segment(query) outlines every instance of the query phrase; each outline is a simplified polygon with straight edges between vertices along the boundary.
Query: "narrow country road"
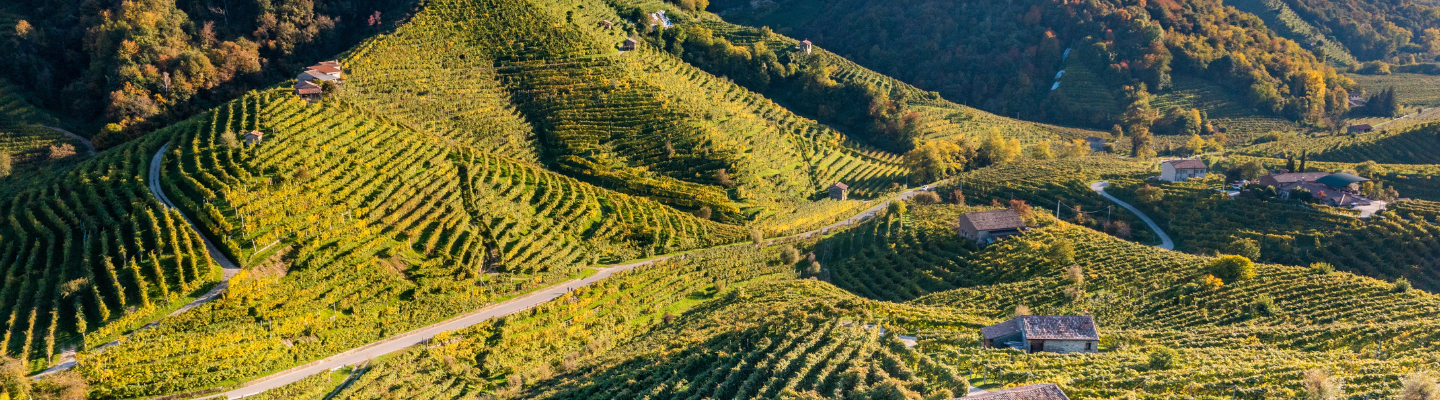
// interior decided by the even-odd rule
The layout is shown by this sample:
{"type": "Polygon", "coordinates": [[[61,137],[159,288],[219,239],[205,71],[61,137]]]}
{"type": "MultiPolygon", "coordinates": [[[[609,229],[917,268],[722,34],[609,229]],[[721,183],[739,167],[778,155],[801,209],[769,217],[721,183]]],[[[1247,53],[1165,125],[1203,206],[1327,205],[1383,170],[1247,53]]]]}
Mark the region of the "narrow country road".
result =
{"type": "Polygon", "coordinates": [[[77,140],[81,142],[92,155],[96,154],[96,150],[91,141],[83,137],[73,133],[67,130],[55,127],[47,126],[43,126],[46,128],[57,131],[67,136],[77,140]]]}
{"type": "MultiPolygon", "coordinates": [[[[209,291],[187,304],[166,316],[174,316],[187,311],[199,305],[214,299],[226,290],[230,279],[241,270],[239,266],[226,257],[198,228],[192,221],[181,212],[180,214],[187,224],[204,242],[208,255],[222,267],[223,276],[222,281],[209,291]]],[[[168,147],[168,142],[156,152],[149,166],[147,181],[147,187],[156,198],[166,206],[179,211],[163,192],[160,183],[160,173],[161,163],[164,152],[168,147]]],[[[33,376],[34,380],[45,376],[73,368],[77,363],[75,357],[75,348],[69,348],[62,351],[61,362],[33,376]]],[[[119,339],[97,347],[97,351],[119,343],[119,339]]],[[[157,320],[138,328],[145,329],[156,325],[161,321],[157,320]]],[[[93,154],[94,150],[87,140],[74,136],[84,142],[93,154]]],[[[73,134],[57,128],[47,127],[69,135],[73,134]]]]}
{"type": "MultiPolygon", "coordinates": [[[[354,365],[425,342],[442,332],[459,330],[491,319],[527,310],[562,296],[574,289],[586,286],[622,271],[684,255],[671,255],[631,263],[614,265],[599,269],[596,274],[582,279],[566,281],[511,300],[487,306],[479,310],[407,332],[296,367],[243,383],[240,387],[208,398],[224,396],[230,400],[254,395],[295,382],[315,374],[349,365],[354,365]]],[[[806,237],[835,228],[853,224],[873,216],[894,200],[887,200],[850,218],[819,229],[785,237],[770,239],[773,241],[799,237],[806,237]]],[[[913,189],[896,195],[897,200],[907,200],[922,189],[913,189]]]]}
{"type": "Polygon", "coordinates": [[[1153,231],[1161,238],[1162,243],[1156,247],[1168,250],[1174,250],[1174,244],[1171,238],[1164,232],[1160,228],[1152,219],[1134,207],[1120,200],[1105,192],[1104,188],[1108,186],[1107,180],[1091,183],[1089,187],[1111,201],[1116,203],[1142,219],[1149,227],[1153,231]]]}

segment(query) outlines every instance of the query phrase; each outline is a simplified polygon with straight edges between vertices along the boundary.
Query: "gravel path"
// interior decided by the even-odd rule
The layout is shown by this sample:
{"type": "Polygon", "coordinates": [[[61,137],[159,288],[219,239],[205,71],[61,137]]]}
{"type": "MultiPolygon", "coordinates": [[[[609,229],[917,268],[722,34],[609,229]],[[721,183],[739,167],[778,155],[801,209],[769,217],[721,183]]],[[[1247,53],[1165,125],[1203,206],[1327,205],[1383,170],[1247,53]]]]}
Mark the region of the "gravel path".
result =
{"type": "Polygon", "coordinates": [[[1156,247],[1168,250],[1174,250],[1174,244],[1171,238],[1164,232],[1159,227],[1152,219],[1134,207],[1120,200],[1105,192],[1104,188],[1109,185],[1107,181],[1098,181],[1090,184],[1090,188],[1109,200],[1114,202],[1133,213],[1145,222],[1150,228],[1154,232],[1162,239],[1162,243],[1156,247]]]}
{"type": "Polygon", "coordinates": [[[92,155],[96,153],[96,150],[91,141],[79,135],[73,133],[67,130],[55,127],[45,126],[45,128],[57,131],[67,136],[80,141],[83,145],[92,155]]]}

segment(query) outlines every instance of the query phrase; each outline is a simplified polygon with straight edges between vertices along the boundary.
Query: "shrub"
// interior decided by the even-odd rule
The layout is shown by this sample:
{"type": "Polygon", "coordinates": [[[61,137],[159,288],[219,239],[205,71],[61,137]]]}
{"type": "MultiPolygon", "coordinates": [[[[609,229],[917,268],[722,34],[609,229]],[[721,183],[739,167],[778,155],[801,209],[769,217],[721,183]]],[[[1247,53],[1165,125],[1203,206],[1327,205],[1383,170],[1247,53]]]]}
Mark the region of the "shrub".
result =
{"type": "Polygon", "coordinates": [[[1408,279],[1404,277],[1400,277],[1395,279],[1393,283],[1392,291],[1396,293],[1405,293],[1411,290],[1412,286],[1408,279]]]}
{"type": "Polygon", "coordinates": [[[1073,246],[1068,240],[1062,239],[1057,239],[1050,247],[1047,253],[1047,257],[1053,262],[1060,265],[1070,264],[1074,264],[1075,251],[1073,246]]]}
{"type": "Polygon", "coordinates": [[[1318,275],[1327,275],[1334,272],[1334,267],[1332,264],[1324,262],[1311,263],[1310,267],[1310,271],[1318,275]]]}
{"type": "Polygon", "coordinates": [[[912,200],[919,204],[938,204],[941,200],[938,194],[928,191],[924,191],[913,196],[912,200]]]}
{"type": "Polygon", "coordinates": [[[1419,372],[1408,375],[1401,379],[1401,383],[1402,387],[1399,399],[1404,400],[1440,400],[1440,387],[1435,378],[1419,372]]]}
{"type": "Polygon", "coordinates": [[[1260,248],[1258,242],[1252,239],[1244,238],[1237,238],[1227,245],[1226,251],[1232,254],[1243,256],[1252,259],[1258,259],[1260,256],[1260,248]]]}
{"type": "Polygon", "coordinates": [[[1136,197],[1139,202],[1147,204],[1151,204],[1159,202],[1163,199],[1165,194],[1163,189],[1146,184],[1140,188],[1136,189],[1135,194],[1136,197]]]}
{"type": "Polygon", "coordinates": [[[781,249],[782,261],[786,264],[794,264],[801,260],[802,256],[798,250],[792,246],[787,245],[781,249]]]}
{"type": "Polygon", "coordinates": [[[1072,283],[1078,286],[1083,285],[1084,281],[1084,276],[1082,267],[1078,265],[1072,265],[1066,268],[1066,279],[1072,283]]]}
{"type": "Polygon", "coordinates": [[[763,243],[764,237],[759,229],[750,229],[750,238],[754,244],[759,245],[763,243]]]}
{"type": "Polygon", "coordinates": [[[49,148],[49,159],[56,160],[72,156],[76,154],[74,146],[68,143],[63,143],[58,146],[52,145],[49,148]]]}
{"type": "Polygon", "coordinates": [[[1148,365],[1151,370],[1168,370],[1176,367],[1178,363],[1178,352],[1168,347],[1157,347],[1149,353],[1148,360],[1148,365]]]}
{"type": "Polygon", "coordinates": [[[1254,301],[1253,308],[1255,314],[1262,316],[1272,316],[1277,314],[1278,309],[1273,300],[1269,295],[1262,294],[1254,301]]]}
{"type": "Polygon", "coordinates": [[[229,148],[234,148],[239,147],[239,142],[234,131],[224,131],[220,136],[220,141],[223,146],[229,148]]]}
{"type": "Polygon", "coordinates": [[[1026,305],[1021,304],[1016,306],[1012,315],[1013,316],[1022,316],[1031,315],[1030,310],[1026,305]]]}
{"type": "Polygon", "coordinates": [[[12,161],[10,156],[8,153],[0,152],[0,178],[3,178],[9,176],[12,170],[12,161]]]}
{"type": "Polygon", "coordinates": [[[1203,289],[1208,290],[1216,290],[1222,287],[1224,283],[1223,280],[1213,275],[1207,274],[1201,278],[1200,285],[1203,289]]]}
{"type": "Polygon", "coordinates": [[[887,212],[889,215],[898,216],[906,212],[907,208],[903,202],[897,201],[893,201],[888,204],[887,208],[887,212]]]}
{"type": "Polygon", "coordinates": [[[1255,264],[1248,258],[1240,255],[1226,255],[1218,258],[1211,262],[1209,270],[1211,274],[1226,281],[1231,281],[1246,280],[1254,278],[1256,274],[1255,264]]]}
{"type": "Polygon", "coordinates": [[[711,218],[712,212],[711,208],[707,206],[704,206],[694,212],[695,216],[701,219],[705,219],[707,220],[711,218]]]}
{"type": "Polygon", "coordinates": [[[1302,378],[1302,384],[1306,391],[1307,397],[1312,400],[1332,400],[1344,398],[1343,380],[1331,376],[1328,371],[1321,369],[1312,369],[1303,373],[1302,378]]]}

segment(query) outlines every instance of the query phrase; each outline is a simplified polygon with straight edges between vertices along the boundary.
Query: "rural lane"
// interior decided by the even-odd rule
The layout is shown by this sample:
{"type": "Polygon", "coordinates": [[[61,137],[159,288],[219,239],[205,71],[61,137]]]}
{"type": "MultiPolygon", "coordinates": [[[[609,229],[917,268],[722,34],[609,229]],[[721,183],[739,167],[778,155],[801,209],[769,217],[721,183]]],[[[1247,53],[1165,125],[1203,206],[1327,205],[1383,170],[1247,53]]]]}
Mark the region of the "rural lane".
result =
{"type": "MultiPolygon", "coordinates": [[[[410,331],[306,364],[243,383],[240,387],[223,393],[202,398],[224,397],[234,399],[251,396],[298,381],[315,374],[349,365],[354,365],[425,342],[442,332],[459,330],[488,320],[527,310],[562,296],[574,289],[586,286],[622,271],[684,255],[669,255],[646,260],[600,268],[596,274],[582,279],[566,281],[511,300],[487,306],[481,309],[434,324],[410,331]]],[[[873,216],[892,201],[909,199],[924,188],[902,192],[893,199],[885,201],[850,218],[816,230],[774,239],[768,242],[793,238],[806,237],[838,227],[856,223],[873,216]]]]}
{"type": "Polygon", "coordinates": [[[1116,203],[1134,214],[1144,221],[1150,228],[1154,232],[1161,238],[1162,243],[1156,247],[1168,250],[1174,250],[1174,244],[1171,238],[1164,232],[1160,228],[1152,219],[1134,207],[1120,200],[1105,192],[1104,188],[1108,186],[1108,180],[1091,183],[1089,187],[1111,201],[1116,203]]]}
{"type": "Polygon", "coordinates": [[[91,141],[79,135],[73,133],[67,130],[55,127],[45,126],[44,127],[49,129],[54,130],[79,141],[83,144],[91,155],[95,155],[96,150],[91,141]]]}

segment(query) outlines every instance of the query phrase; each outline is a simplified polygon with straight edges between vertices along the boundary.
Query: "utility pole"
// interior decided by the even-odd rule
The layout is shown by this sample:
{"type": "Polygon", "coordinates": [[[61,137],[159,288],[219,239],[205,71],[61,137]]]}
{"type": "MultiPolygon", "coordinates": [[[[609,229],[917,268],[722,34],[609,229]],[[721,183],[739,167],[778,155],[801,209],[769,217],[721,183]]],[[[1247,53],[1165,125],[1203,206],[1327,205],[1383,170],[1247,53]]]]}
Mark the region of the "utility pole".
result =
{"type": "Polygon", "coordinates": [[[1057,199],[1057,204],[1055,213],[1055,217],[1058,219],[1060,219],[1059,215],[1060,205],[1060,200],[1057,199]]]}

